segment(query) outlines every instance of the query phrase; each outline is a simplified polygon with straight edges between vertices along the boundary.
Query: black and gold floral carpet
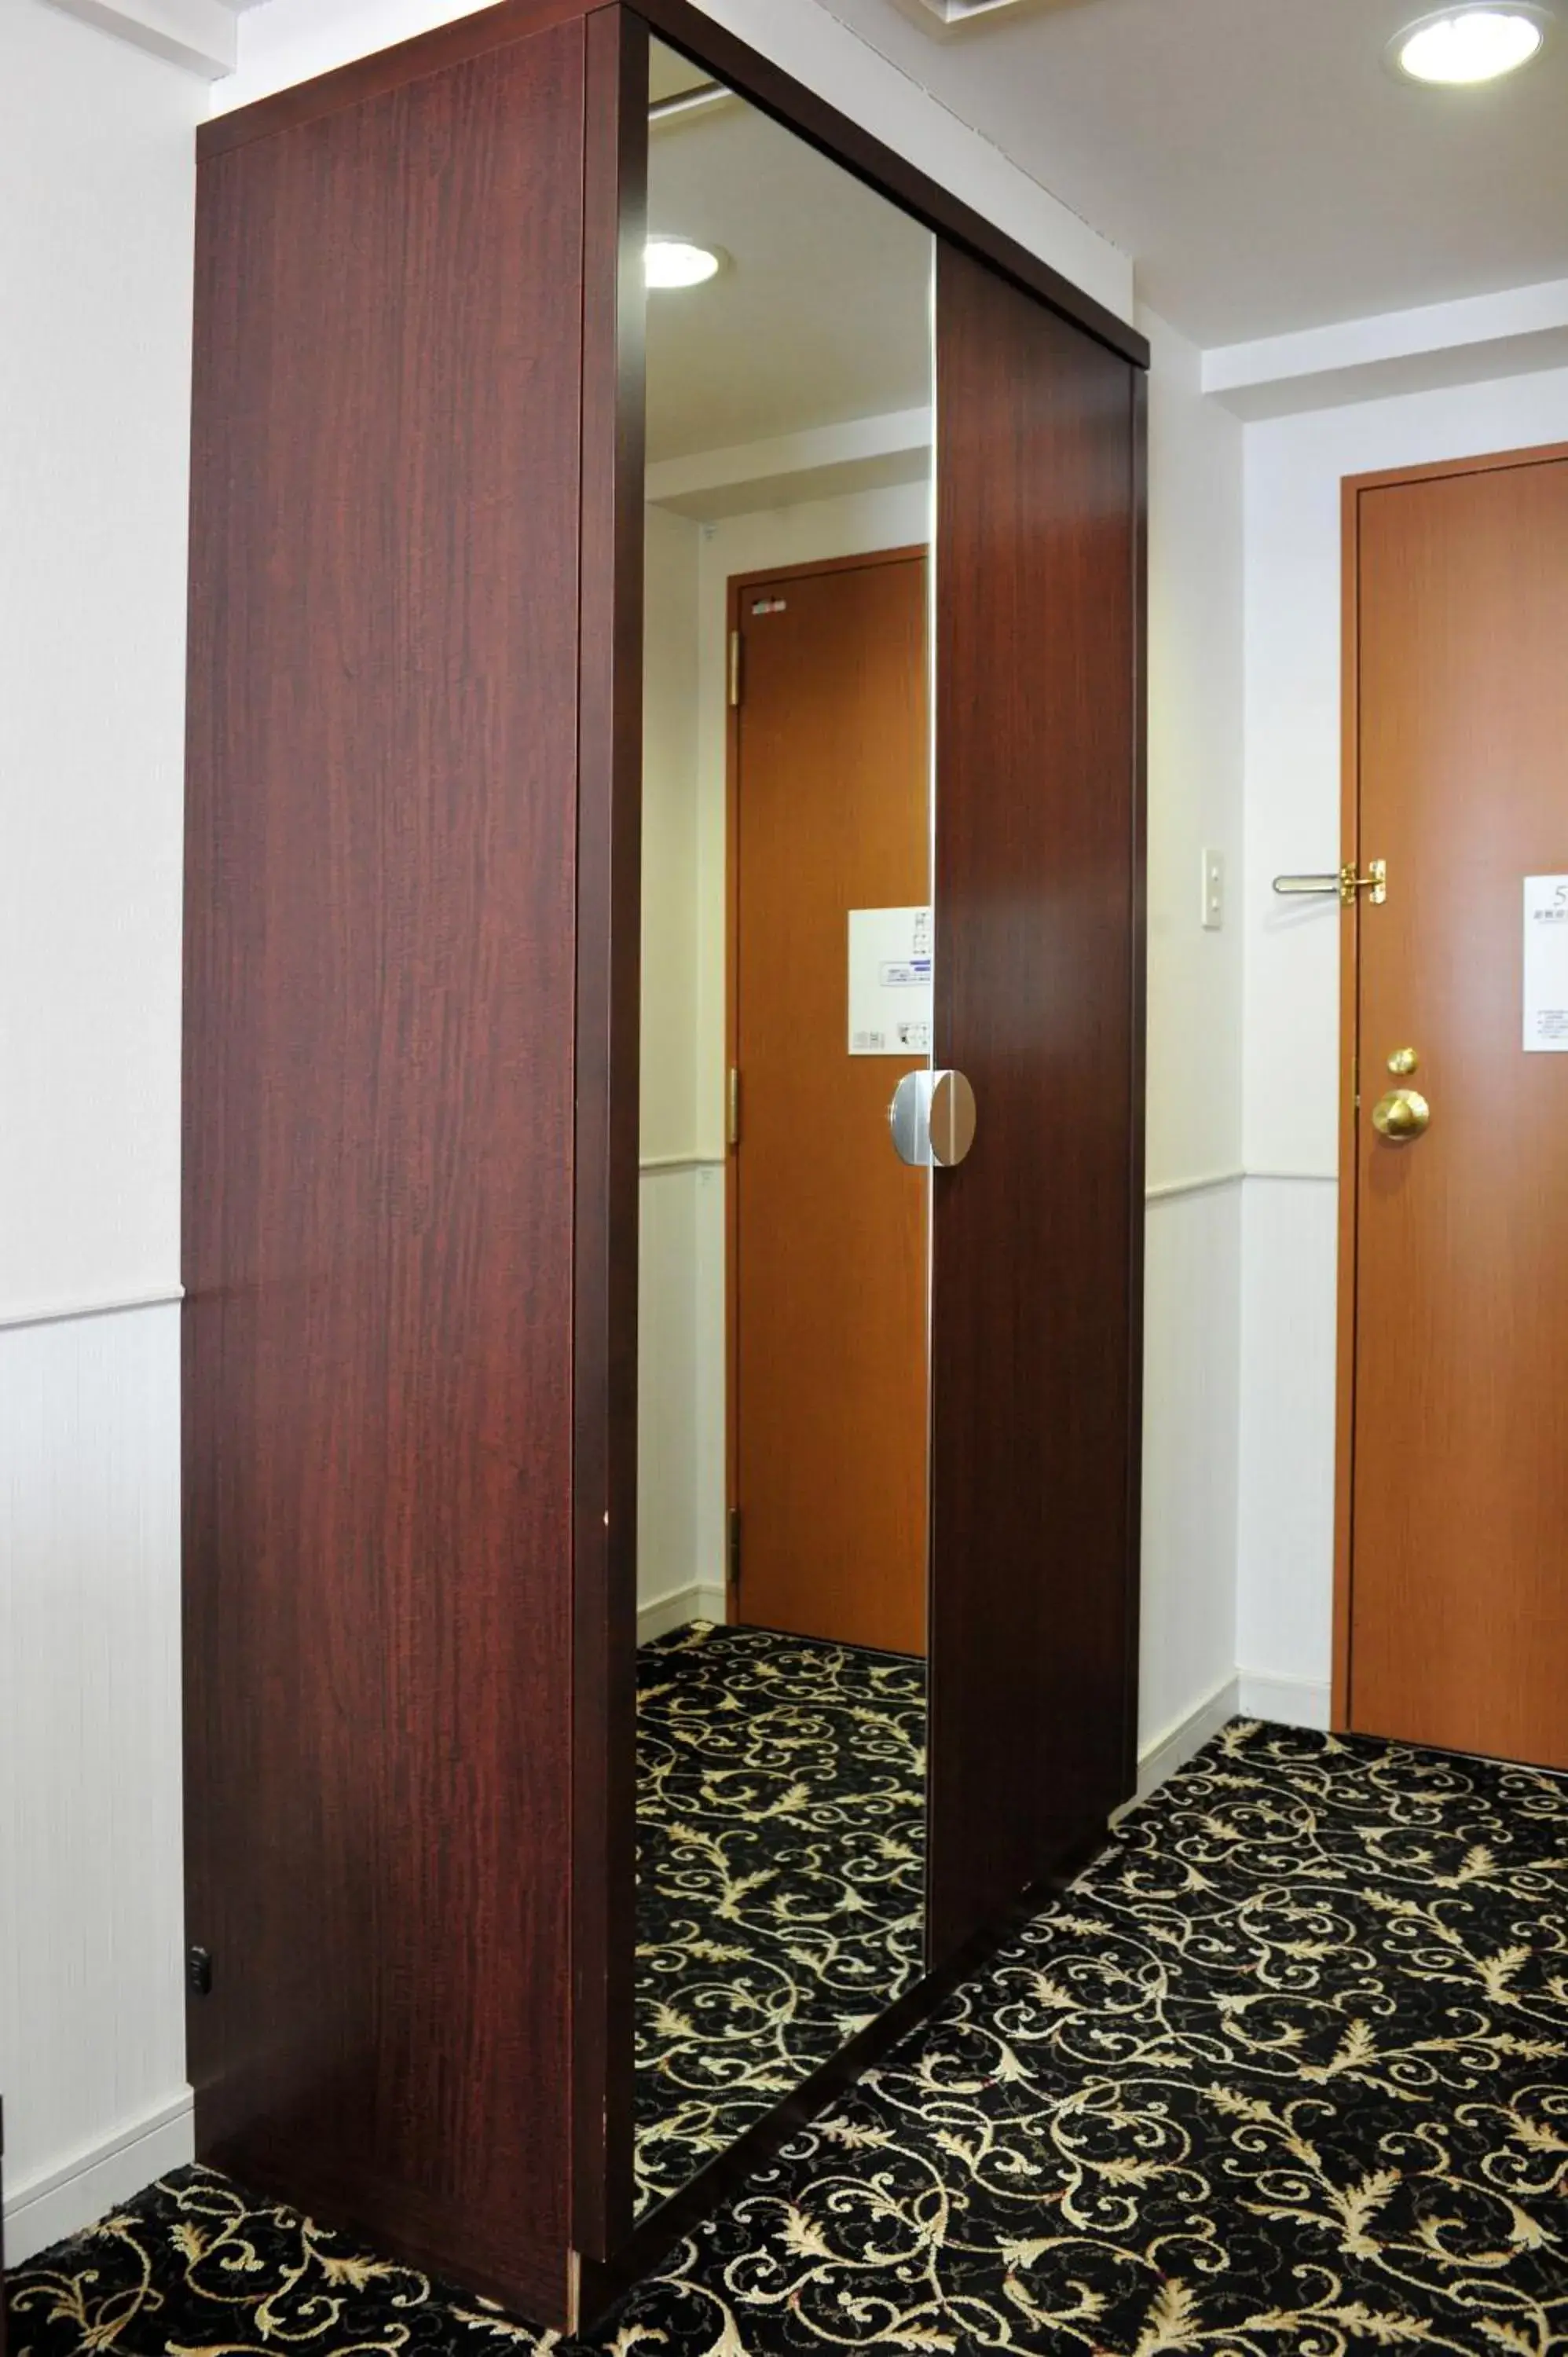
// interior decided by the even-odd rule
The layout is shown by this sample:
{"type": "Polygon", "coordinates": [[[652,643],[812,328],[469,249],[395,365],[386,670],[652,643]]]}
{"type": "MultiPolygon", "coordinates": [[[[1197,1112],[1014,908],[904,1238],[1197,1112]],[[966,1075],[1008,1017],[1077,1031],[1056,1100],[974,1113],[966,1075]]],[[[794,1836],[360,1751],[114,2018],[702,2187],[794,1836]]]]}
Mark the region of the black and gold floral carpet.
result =
{"type": "MultiPolygon", "coordinates": [[[[1568,1781],[1527,1770],[1237,1721],[1142,1810],[1079,1882],[673,2255],[581,2350],[610,2357],[822,2357],[841,2350],[1074,2352],[1074,2357],[1270,2357],[1405,2349],[1551,2357],[1568,2350],[1568,1781]]],[[[503,2348],[570,2356],[556,2341],[197,2170],[181,2172],[12,2278],[13,2356],[259,2357],[285,2349],[318,2357],[450,2357],[503,2348]]]]}
{"type": "Polygon", "coordinates": [[[636,2160],[639,2208],[667,2197],[811,2074],[919,1975],[923,1935],[926,1704],[924,1662],[753,1629],[694,1622],[639,1650],[636,2160]]]}

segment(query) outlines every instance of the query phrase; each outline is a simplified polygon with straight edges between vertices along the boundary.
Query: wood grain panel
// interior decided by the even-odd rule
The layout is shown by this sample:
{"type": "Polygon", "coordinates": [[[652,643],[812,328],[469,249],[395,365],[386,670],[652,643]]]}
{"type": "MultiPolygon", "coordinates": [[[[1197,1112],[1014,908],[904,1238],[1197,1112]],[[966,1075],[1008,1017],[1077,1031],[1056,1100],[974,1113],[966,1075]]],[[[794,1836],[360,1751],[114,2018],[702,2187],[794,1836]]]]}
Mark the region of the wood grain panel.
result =
{"type": "Polygon", "coordinates": [[[641,791],[648,35],[640,19],[621,9],[601,9],[587,19],[580,801],[578,813],[577,1257],[575,1358],[574,2245],[601,2260],[632,2231],[635,1885],[640,838],[641,791]]]}
{"type": "Polygon", "coordinates": [[[934,1182],[931,1955],[939,1960],[1094,1831],[1130,1790],[1130,1653],[1133,1611],[1139,1232],[1142,844],[1138,712],[1139,408],[1129,366],[946,243],[939,248],[937,307],[937,1062],[966,1071],[978,1098],[978,1131],[970,1158],[934,1182]]]}
{"type": "Polygon", "coordinates": [[[345,64],[212,118],[198,129],[198,153],[203,162],[252,142],[321,120],[324,116],[383,96],[492,51],[529,38],[558,24],[581,21],[589,11],[585,0],[495,0],[495,5],[478,8],[399,42],[349,59],[345,64]]]}
{"type": "Polygon", "coordinates": [[[926,1651],[929,1176],[905,1168],[892,1151],[886,1112],[897,1077],[929,1061],[925,1054],[851,1057],[847,1052],[846,927],[851,909],[924,905],[930,892],[925,558],[906,551],[747,578],[732,588],[731,620],[740,632],[742,694],[734,737],[731,858],[733,1053],[741,1075],[741,1137],[733,1159],[734,1247],[730,1308],[735,1501],[741,1512],[743,1577],[731,1612],[746,1623],[876,1649],[919,1654],[926,1651]]]}
{"type": "Polygon", "coordinates": [[[1562,1381],[1562,1338],[1568,1326],[1568,1230],[1561,1212],[1568,1120],[1568,1056],[1521,1050],[1522,877],[1568,872],[1568,808],[1562,750],[1568,735],[1568,456],[1488,464],[1358,489],[1355,521],[1359,839],[1365,855],[1388,860],[1388,902],[1360,916],[1358,1019],[1361,1103],[1353,1142],[1357,1216],[1348,1724],[1358,1731],[1568,1768],[1568,1616],[1564,1616],[1562,1532],[1568,1514],[1568,1420],[1562,1381]],[[1395,1083],[1386,1059],[1407,1045],[1422,1058],[1412,1084],[1431,1102],[1431,1129],[1412,1145],[1391,1146],[1372,1127],[1373,1105],[1395,1083]]]}
{"type": "Polygon", "coordinates": [[[574,1240],[573,1128],[585,36],[574,23],[207,161],[200,179],[187,897],[185,1383],[188,1934],[214,1953],[213,1993],[189,2008],[201,2156],[550,2321],[564,2320],[568,2293],[574,1240]]]}

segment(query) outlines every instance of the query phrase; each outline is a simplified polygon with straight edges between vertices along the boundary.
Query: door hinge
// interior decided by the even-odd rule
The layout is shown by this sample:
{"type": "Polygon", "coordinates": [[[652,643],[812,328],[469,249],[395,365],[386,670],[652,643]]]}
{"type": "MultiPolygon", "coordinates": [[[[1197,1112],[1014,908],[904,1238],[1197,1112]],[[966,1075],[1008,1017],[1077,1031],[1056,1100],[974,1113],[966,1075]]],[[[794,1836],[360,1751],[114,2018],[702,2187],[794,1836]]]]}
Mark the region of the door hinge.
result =
{"type": "Polygon", "coordinates": [[[731,707],[738,707],[741,702],[742,658],[742,643],[741,633],[738,628],[731,630],[729,639],[728,660],[728,702],[731,707]]]}
{"type": "Polygon", "coordinates": [[[727,1577],[731,1587],[738,1593],[742,1574],[742,1519],[740,1507],[732,1505],[728,1510],[727,1527],[727,1577]]]}
{"type": "Polygon", "coordinates": [[[741,1082],[738,1068],[731,1067],[728,1073],[726,1130],[728,1146],[733,1149],[739,1146],[741,1130],[741,1082]]]}
{"type": "Polygon", "coordinates": [[[199,1945],[193,1944],[187,1949],[186,1975],[188,1991],[190,1996],[204,1997],[211,1994],[213,1981],[212,1957],[209,1951],[199,1945]]]}

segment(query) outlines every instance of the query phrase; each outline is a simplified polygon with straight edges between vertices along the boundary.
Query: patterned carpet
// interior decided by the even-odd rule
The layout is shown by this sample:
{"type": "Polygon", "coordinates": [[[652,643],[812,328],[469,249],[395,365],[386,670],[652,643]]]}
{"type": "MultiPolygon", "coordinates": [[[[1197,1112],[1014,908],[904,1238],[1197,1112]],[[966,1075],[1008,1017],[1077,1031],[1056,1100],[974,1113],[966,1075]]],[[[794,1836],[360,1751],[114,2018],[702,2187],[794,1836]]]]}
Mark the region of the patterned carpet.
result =
{"type": "Polygon", "coordinates": [[[803,2080],[918,1975],[922,1964],[926,1709],[924,1663],[746,1628],[694,1623],[639,1650],[639,1865],[636,2123],[639,2209],[672,2192],[803,2080]]]}
{"type": "MultiPolygon", "coordinates": [[[[1123,1828],[1113,1847],[918,2035],[832,2108],[580,2348],[619,2357],[744,2357],[860,2349],[1257,2357],[1406,2348],[1550,2357],[1568,2348],[1568,1782],[1541,1773],[1236,1722],[1123,1828]]],[[[14,2350],[25,2357],[307,2352],[317,2357],[393,2357],[396,2353],[569,2349],[274,2209],[251,2209],[221,2179],[184,2171],[13,2279],[14,2350]]]]}

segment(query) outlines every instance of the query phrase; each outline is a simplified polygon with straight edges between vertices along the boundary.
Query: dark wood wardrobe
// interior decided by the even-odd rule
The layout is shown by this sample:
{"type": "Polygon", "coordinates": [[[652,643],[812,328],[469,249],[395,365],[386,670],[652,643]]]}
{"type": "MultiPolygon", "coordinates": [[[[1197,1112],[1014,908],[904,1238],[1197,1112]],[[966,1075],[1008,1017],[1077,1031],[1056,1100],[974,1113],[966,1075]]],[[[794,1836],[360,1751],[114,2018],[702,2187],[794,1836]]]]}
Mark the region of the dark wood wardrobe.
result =
{"type": "MultiPolygon", "coordinates": [[[[968,1072],[981,1113],[976,1151],[933,1189],[929,1975],[839,2066],[847,2070],[910,2022],[1037,1892],[1090,1852],[1133,1785],[1142,1273],[1144,345],[1124,325],[689,6],[511,0],[208,126],[199,166],[187,866],[184,1384],[189,2050],[200,2158],[553,2327],[587,2318],[724,2190],[726,2163],[634,2227],[631,2127],[642,454],[641,325],[649,27],[937,232],[936,888],[942,909],[936,1061],[968,1072]]],[[[743,2143],[732,2175],[823,2092],[825,2077],[743,2143]]]]}

